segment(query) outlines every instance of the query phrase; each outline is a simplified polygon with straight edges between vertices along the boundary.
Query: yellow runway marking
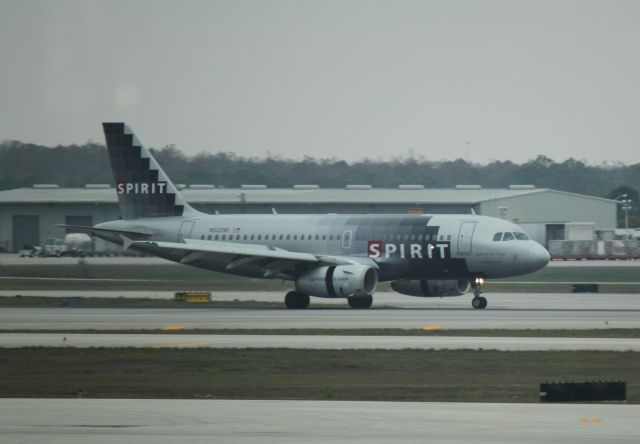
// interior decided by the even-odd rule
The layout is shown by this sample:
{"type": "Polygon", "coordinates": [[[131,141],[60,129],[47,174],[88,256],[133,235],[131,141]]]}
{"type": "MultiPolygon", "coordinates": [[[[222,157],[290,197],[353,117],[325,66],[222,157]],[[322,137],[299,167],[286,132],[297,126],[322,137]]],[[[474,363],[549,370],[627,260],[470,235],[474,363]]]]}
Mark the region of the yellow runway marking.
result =
{"type": "Polygon", "coordinates": [[[603,422],[602,419],[598,418],[584,418],[584,417],[580,419],[580,423],[583,424],[594,424],[592,425],[600,424],[603,422]]]}
{"type": "Polygon", "coordinates": [[[184,327],[180,325],[170,325],[163,327],[162,330],[167,331],[177,331],[184,330],[184,327]]]}
{"type": "Polygon", "coordinates": [[[432,325],[428,325],[421,328],[421,330],[428,331],[432,331],[439,330],[441,327],[442,326],[438,324],[434,324],[432,325]]]}

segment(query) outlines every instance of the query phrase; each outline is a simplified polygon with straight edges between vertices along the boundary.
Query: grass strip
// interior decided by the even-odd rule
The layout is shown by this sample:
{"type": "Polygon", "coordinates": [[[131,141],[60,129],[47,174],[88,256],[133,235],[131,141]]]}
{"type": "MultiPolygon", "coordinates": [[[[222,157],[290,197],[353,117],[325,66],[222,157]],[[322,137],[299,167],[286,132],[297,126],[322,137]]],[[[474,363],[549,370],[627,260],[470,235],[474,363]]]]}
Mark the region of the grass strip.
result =
{"type": "Polygon", "coordinates": [[[627,381],[627,398],[632,403],[640,401],[640,352],[559,351],[537,352],[514,352],[459,350],[344,350],[232,349],[108,349],[23,348],[3,350],[0,356],[0,397],[56,397],[137,398],[311,399],[403,401],[524,402],[538,402],[538,383],[550,380],[618,379],[627,381]]]}
{"type": "MultiPolygon", "coordinates": [[[[90,260],[73,264],[56,264],[52,258],[52,264],[1,264],[0,269],[0,289],[23,290],[47,290],[53,288],[61,290],[139,290],[171,291],[176,289],[192,291],[200,290],[209,291],[280,291],[285,292],[292,288],[291,283],[278,280],[245,278],[174,264],[92,264],[90,260]]],[[[582,266],[549,267],[527,275],[504,279],[488,281],[485,288],[486,292],[569,292],[571,287],[567,282],[581,283],[602,282],[600,292],[633,293],[640,293],[640,275],[637,268],[613,266],[586,267],[582,266]],[[616,282],[635,283],[639,285],[621,285],[616,282]]],[[[379,287],[379,291],[389,291],[388,283],[382,283],[379,287]]]]}
{"type": "Polygon", "coordinates": [[[0,333],[36,333],[59,334],[156,334],[160,335],[169,334],[198,335],[326,335],[349,336],[422,336],[426,337],[443,336],[474,337],[543,337],[566,338],[640,338],[640,329],[624,329],[620,328],[602,329],[415,329],[387,328],[378,329],[368,328],[316,329],[312,328],[270,329],[183,329],[178,326],[173,326],[165,330],[161,329],[130,329],[124,330],[106,329],[102,330],[90,329],[0,329],[0,333]]]}

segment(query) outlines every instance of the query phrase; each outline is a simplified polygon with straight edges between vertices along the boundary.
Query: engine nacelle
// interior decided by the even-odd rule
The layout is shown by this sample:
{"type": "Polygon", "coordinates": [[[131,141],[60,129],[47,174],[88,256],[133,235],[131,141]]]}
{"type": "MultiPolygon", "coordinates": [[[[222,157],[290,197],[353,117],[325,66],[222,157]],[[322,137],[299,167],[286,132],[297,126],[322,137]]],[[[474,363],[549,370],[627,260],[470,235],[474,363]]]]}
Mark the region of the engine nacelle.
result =
{"type": "Polygon", "coordinates": [[[330,298],[341,297],[359,297],[371,295],[375,291],[378,280],[377,270],[373,267],[362,265],[340,265],[338,266],[326,266],[315,268],[303,273],[296,281],[296,289],[298,292],[313,296],[330,298]]]}
{"type": "Polygon", "coordinates": [[[459,296],[468,292],[470,288],[470,282],[467,280],[400,280],[391,283],[391,288],[398,293],[405,295],[421,297],[438,297],[459,296]]]}

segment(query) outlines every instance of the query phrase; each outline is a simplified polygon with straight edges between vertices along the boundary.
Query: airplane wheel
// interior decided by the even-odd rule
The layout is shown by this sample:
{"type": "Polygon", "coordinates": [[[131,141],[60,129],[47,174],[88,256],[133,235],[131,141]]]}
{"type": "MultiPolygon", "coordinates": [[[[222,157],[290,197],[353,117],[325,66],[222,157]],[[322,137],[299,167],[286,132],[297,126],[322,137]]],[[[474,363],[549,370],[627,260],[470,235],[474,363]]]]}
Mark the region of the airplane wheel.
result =
{"type": "Polygon", "coordinates": [[[363,297],[354,297],[348,298],[348,302],[350,307],[356,309],[361,309],[370,308],[372,304],[373,299],[371,295],[363,297]]]}
{"type": "Polygon", "coordinates": [[[482,309],[486,308],[487,304],[487,302],[486,298],[482,297],[474,297],[472,300],[472,304],[473,308],[478,309],[482,309]]]}
{"type": "Polygon", "coordinates": [[[293,291],[291,291],[286,294],[285,299],[285,304],[287,308],[292,309],[304,309],[308,307],[310,302],[310,298],[309,295],[304,294],[293,291]]]}

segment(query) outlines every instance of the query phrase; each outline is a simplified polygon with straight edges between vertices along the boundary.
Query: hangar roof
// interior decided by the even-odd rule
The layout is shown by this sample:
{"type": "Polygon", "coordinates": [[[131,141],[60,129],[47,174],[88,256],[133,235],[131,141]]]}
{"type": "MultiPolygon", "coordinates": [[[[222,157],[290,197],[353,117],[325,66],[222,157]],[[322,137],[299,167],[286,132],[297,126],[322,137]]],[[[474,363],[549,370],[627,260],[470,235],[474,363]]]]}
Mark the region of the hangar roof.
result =
{"type": "MultiPolygon", "coordinates": [[[[542,188],[420,188],[370,188],[362,186],[361,188],[254,188],[250,187],[240,188],[209,188],[193,186],[195,188],[185,188],[180,191],[188,202],[199,204],[232,203],[289,203],[293,204],[324,203],[356,203],[465,204],[474,205],[486,201],[523,196],[539,193],[557,193],[571,195],[582,198],[594,199],[614,202],[608,199],[542,188]]],[[[54,186],[41,185],[30,188],[22,188],[0,191],[0,204],[19,203],[117,203],[116,188],[93,187],[81,188],[58,188],[54,186]]]]}

